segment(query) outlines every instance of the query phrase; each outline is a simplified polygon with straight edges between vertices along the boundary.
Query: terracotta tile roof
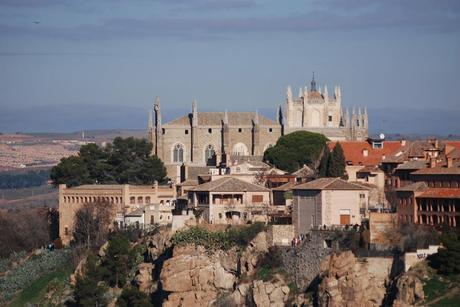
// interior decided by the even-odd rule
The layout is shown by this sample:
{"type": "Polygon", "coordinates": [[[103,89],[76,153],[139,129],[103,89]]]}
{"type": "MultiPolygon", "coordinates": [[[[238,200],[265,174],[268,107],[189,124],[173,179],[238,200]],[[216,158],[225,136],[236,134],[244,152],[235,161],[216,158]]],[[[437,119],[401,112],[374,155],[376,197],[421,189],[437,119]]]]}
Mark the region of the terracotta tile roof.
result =
{"type": "Polygon", "coordinates": [[[194,179],[188,179],[184,181],[177,185],[180,186],[197,186],[198,184],[198,180],[194,179]]]}
{"type": "Polygon", "coordinates": [[[357,173],[377,173],[375,172],[383,173],[383,171],[379,168],[376,166],[365,166],[357,171],[357,173]]]}
{"type": "Polygon", "coordinates": [[[378,188],[377,185],[369,183],[362,182],[356,181],[352,181],[349,183],[351,183],[362,186],[365,188],[370,189],[374,189],[378,188]]]}
{"type": "MultiPolygon", "coordinates": [[[[340,143],[343,149],[346,161],[354,165],[373,166],[378,165],[382,162],[382,158],[385,156],[386,157],[396,153],[401,150],[402,146],[400,141],[383,141],[383,148],[378,149],[374,149],[370,143],[366,141],[342,141],[340,143]],[[365,149],[368,151],[368,155],[364,156],[363,152],[365,149]]],[[[330,142],[328,145],[331,151],[335,145],[335,142],[330,142]]]]}
{"type": "Polygon", "coordinates": [[[450,146],[456,148],[458,150],[460,150],[460,141],[446,141],[444,143],[446,146],[450,146]]]}
{"type": "Polygon", "coordinates": [[[288,182],[282,185],[272,189],[272,191],[287,191],[292,190],[292,188],[300,184],[296,183],[298,182],[294,182],[290,181],[292,182],[288,182]]]}
{"type": "Polygon", "coordinates": [[[117,184],[87,184],[78,186],[75,187],[67,188],[67,190],[111,190],[122,189],[123,187],[123,185],[117,184]]]}
{"type": "Polygon", "coordinates": [[[448,168],[443,166],[439,166],[431,168],[426,168],[420,169],[411,173],[411,175],[460,175],[460,164],[455,162],[453,166],[448,168]]]}
{"type": "Polygon", "coordinates": [[[430,188],[418,196],[416,197],[419,198],[449,198],[460,199],[460,188],[430,188]]]}
{"type": "Polygon", "coordinates": [[[365,187],[354,183],[348,182],[339,178],[321,178],[307,183],[301,184],[293,188],[293,190],[369,190],[365,187]]]}
{"type": "Polygon", "coordinates": [[[418,191],[422,191],[428,188],[428,187],[425,182],[416,182],[409,185],[396,189],[396,191],[414,191],[412,192],[418,191]]]}
{"type": "MultiPolygon", "coordinates": [[[[252,126],[255,116],[256,112],[227,112],[229,126],[252,126]]],[[[203,126],[218,126],[222,125],[224,117],[225,112],[198,112],[198,125],[203,126]]],[[[173,120],[165,124],[164,126],[190,126],[191,121],[190,119],[192,114],[188,114],[173,120]]],[[[262,115],[258,114],[259,125],[275,126],[279,125],[276,122],[262,115]]]]}
{"type": "Polygon", "coordinates": [[[246,182],[239,179],[230,177],[226,177],[205,183],[197,186],[191,189],[191,191],[219,192],[241,192],[245,191],[250,192],[266,192],[271,191],[264,187],[246,182]]]}
{"type": "Polygon", "coordinates": [[[292,173],[292,175],[294,175],[298,177],[311,177],[315,175],[315,171],[313,169],[306,165],[303,166],[303,167],[292,173]]]}
{"type": "Polygon", "coordinates": [[[398,165],[396,169],[405,170],[416,170],[425,168],[428,166],[428,162],[424,160],[415,160],[411,161],[408,161],[398,165]]]}

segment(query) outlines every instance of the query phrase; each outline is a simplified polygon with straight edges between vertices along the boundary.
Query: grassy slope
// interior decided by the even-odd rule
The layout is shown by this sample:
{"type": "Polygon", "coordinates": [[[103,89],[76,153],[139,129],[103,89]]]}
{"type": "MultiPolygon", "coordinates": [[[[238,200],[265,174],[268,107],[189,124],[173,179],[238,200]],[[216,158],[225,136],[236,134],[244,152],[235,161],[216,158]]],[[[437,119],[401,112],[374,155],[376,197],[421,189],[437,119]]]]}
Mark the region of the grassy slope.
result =
{"type": "Polygon", "coordinates": [[[460,276],[454,276],[448,277],[437,274],[432,268],[428,268],[428,279],[424,280],[425,304],[429,306],[460,306],[460,276]]]}
{"type": "Polygon", "coordinates": [[[58,269],[58,270],[51,272],[40,277],[36,280],[28,287],[18,294],[18,295],[9,305],[13,307],[25,306],[26,303],[38,304],[43,305],[41,304],[46,303],[45,296],[48,292],[51,281],[53,286],[56,290],[56,293],[62,292],[63,289],[70,276],[73,272],[74,268],[70,266],[66,266],[58,269]]]}

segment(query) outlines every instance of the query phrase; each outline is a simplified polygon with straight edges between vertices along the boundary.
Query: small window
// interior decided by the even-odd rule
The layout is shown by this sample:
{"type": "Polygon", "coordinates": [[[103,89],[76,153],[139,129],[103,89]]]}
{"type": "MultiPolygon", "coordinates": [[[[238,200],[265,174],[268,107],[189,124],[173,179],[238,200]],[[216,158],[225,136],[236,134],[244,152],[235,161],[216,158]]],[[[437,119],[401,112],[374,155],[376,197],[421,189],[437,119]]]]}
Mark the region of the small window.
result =
{"type": "Polygon", "coordinates": [[[242,128],[238,128],[238,132],[241,133],[242,132],[242,128]]]}
{"type": "Polygon", "coordinates": [[[328,121],[331,122],[332,122],[332,117],[330,114],[328,117],[328,121]]]}
{"type": "Polygon", "coordinates": [[[185,131],[186,136],[187,135],[189,134],[189,130],[187,128],[185,131]]]}
{"type": "Polygon", "coordinates": [[[358,120],[360,119],[356,120],[356,126],[360,127],[358,126],[360,126],[360,121],[358,120]]]}
{"type": "Polygon", "coordinates": [[[162,133],[164,136],[165,132],[165,128],[162,128],[162,133]]]}
{"type": "Polygon", "coordinates": [[[211,134],[212,133],[212,129],[210,127],[208,130],[209,131],[207,132],[211,134]]]}
{"type": "Polygon", "coordinates": [[[270,133],[273,132],[273,128],[269,128],[269,131],[270,133]]]}

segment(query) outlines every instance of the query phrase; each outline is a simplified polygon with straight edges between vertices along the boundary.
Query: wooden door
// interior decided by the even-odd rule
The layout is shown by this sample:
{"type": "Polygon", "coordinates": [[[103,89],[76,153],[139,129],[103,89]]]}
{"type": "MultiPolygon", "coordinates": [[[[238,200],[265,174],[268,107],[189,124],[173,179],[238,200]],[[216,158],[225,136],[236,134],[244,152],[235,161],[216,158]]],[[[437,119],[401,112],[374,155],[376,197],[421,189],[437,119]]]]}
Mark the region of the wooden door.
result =
{"type": "Polygon", "coordinates": [[[350,216],[349,214],[345,215],[346,214],[341,214],[340,217],[340,224],[342,225],[346,225],[350,224],[350,216]]]}

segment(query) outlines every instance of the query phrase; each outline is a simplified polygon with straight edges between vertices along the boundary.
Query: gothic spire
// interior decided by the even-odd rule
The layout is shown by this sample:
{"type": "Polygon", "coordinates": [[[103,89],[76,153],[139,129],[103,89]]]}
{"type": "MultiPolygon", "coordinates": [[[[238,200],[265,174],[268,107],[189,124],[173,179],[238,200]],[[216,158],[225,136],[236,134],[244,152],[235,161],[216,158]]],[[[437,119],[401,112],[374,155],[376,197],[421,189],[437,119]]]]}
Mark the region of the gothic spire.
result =
{"type": "Polygon", "coordinates": [[[148,127],[149,129],[153,128],[153,124],[152,113],[149,109],[148,114],[148,127]]]}
{"type": "Polygon", "coordinates": [[[277,115],[275,119],[276,119],[277,122],[281,125],[283,122],[283,114],[281,104],[278,109],[277,115]]]}
{"type": "Polygon", "coordinates": [[[286,92],[286,96],[287,102],[292,102],[292,98],[293,96],[291,86],[288,86],[286,92]]]}
{"type": "Polygon", "coordinates": [[[311,83],[311,91],[316,91],[316,83],[314,74],[314,70],[313,72],[313,75],[311,83]]]}
{"type": "Polygon", "coordinates": [[[154,105],[155,119],[155,125],[157,129],[160,129],[161,125],[161,115],[160,104],[160,100],[159,96],[156,96],[154,105]]]}
{"type": "Polygon", "coordinates": [[[226,109],[225,109],[223,122],[225,123],[223,124],[228,124],[228,113],[226,109]]]}

